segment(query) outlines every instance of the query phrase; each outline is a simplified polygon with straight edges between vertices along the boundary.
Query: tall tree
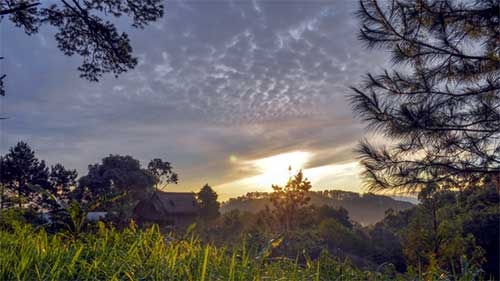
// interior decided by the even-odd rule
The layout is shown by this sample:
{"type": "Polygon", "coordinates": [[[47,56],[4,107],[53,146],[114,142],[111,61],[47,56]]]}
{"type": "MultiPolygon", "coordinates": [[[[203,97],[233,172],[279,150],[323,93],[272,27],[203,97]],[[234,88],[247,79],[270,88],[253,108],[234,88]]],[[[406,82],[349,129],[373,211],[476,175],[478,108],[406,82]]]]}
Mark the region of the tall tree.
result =
{"type": "Polygon", "coordinates": [[[307,196],[307,192],[312,188],[310,181],[304,177],[301,169],[297,174],[290,178],[285,186],[283,187],[276,185],[272,185],[273,193],[271,193],[271,202],[273,203],[278,220],[283,222],[284,231],[288,231],[293,225],[293,220],[300,208],[308,204],[310,197],[307,196]]]}
{"type": "Polygon", "coordinates": [[[178,175],[174,172],[172,167],[170,163],[159,158],[155,158],[149,162],[148,167],[149,172],[154,176],[155,183],[154,184],[156,190],[161,189],[168,185],[168,184],[173,183],[178,184],[178,175]]]}
{"type": "MultiPolygon", "coordinates": [[[[416,207],[414,215],[411,218],[409,224],[403,233],[403,251],[409,264],[415,266],[421,266],[427,271],[435,267],[452,271],[454,266],[456,271],[462,266],[461,261],[465,258],[469,263],[474,264],[479,267],[484,261],[485,250],[477,244],[477,240],[474,234],[464,230],[464,225],[471,220],[471,214],[484,213],[481,207],[477,206],[472,206],[456,200],[459,194],[445,190],[434,193],[428,197],[425,196],[420,198],[422,203],[416,207]]],[[[482,204],[489,205],[488,200],[484,200],[482,204]]],[[[484,220],[476,223],[483,224],[484,220]]],[[[495,232],[489,229],[492,234],[495,232]]],[[[476,197],[472,193],[471,197],[476,197]]]]}
{"type": "Polygon", "coordinates": [[[390,147],[377,147],[365,141],[360,144],[359,151],[369,187],[373,190],[396,189],[407,191],[417,191],[429,186],[446,187],[462,187],[482,181],[500,173],[500,7],[499,0],[456,1],[452,0],[420,0],[416,1],[402,0],[383,1],[377,0],[361,0],[358,15],[362,23],[360,38],[370,47],[381,47],[391,51],[395,69],[378,75],[369,74],[363,84],[354,88],[352,99],[355,111],[374,128],[392,140],[390,147]]]}
{"type": "Polygon", "coordinates": [[[58,211],[62,204],[67,205],[71,198],[72,188],[76,188],[76,180],[78,175],[76,170],[72,170],[66,169],[63,165],[59,163],[51,167],[49,178],[49,190],[50,196],[44,196],[44,204],[53,212],[58,211]]]}
{"type": "Polygon", "coordinates": [[[49,178],[49,181],[51,185],[53,193],[59,195],[57,196],[66,202],[69,198],[70,193],[72,187],[75,187],[78,174],[76,170],[72,170],[66,169],[63,165],[58,163],[57,165],[51,166],[51,170],[49,178]]]}
{"type": "Polygon", "coordinates": [[[15,146],[10,148],[9,152],[3,157],[2,180],[6,188],[17,195],[17,202],[19,207],[22,207],[24,203],[36,203],[39,195],[34,188],[36,186],[40,188],[48,188],[49,184],[48,180],[49,174],[49,170],[46,166],[44,161],[36,158],[35,153],[26,142],[19,142],[15,146]]]}
{"type": "Polygon", "coordinates": [[[89,202],[94,202],[98,200],[112,200],[118,197],[122,197],[121,203],[133,203],[152,190],[155,179],[147,170],[142,168],[139,161],[130,156],[111,155],[104,158],[100,164],[89,165],[87,175],[80,178],[78,183],[77,198],[89,202]]]}
{"type": "MultiPolygon", "coordinates": [[[[124,15],[132,18],[132,28],[142,28],[163,16],[163,7],[162,0],[87,0],[83,1],[79,0],[44,1],[30,0],[6,0],[0,2],[0,22],[6,19],[11,21],[16,26],[23,29],[25,33],[29,35],[36,34],[41,26],[50,25],[56,29],[55,37],[59,49],[66,55],[71,56],[76,54],[82,57],[82,64],[78,68],[82,77],[91,81],[97,81],[105,73],[111,73],[118,75],[137,66],[137,58],[132,55],[132,48],[127,34],[119,32],[113,23],[109,21],[113,17],[118,18],[124,15]]],[[[3,81],[5,74],[0,74],[0,95],[5,95],[3,81]]]]}
{"type": "Polygon", "coordinates": [[[220,210],[220,203],[217,201],[218,197],[217,193],[206,183],[197,194],[197,196],[200,206],[200,216],[207,219],[214,219],[220,215],[219,208],[220,210]]]}

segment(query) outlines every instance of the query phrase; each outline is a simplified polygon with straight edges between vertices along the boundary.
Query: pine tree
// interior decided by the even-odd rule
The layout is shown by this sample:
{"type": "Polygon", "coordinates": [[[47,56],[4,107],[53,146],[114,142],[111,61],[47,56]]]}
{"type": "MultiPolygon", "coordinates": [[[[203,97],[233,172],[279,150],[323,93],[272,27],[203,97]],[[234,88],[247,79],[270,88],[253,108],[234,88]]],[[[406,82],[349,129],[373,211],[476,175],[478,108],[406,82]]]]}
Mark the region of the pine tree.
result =
{"type": "Polygon", "coordinates": [[[35,153],[26,142],[20,142],[15,146],[10,148],[9,152],[3,157],[2,180],[6,190],[17,195],[16,199],[19,207],[21,207],[27,203],[37,203],[38,195],[36,188],[42,188],[47,189],[49,185],[48,179],[49,175],[49,171],[45,164],[45,162],[36,158],[35,153]]]}
{"type": "MultiPolygon", "coordinates": [[[[129,38],[126,33],[120,33],[111,21],[112,19],[127,16],[132,19],[132,28],[142,28],[163,16],[163,0],[136,0],[132,1],[108,0],[65,1],[7,0],[0,3],[0,21],[9,20],[17,27],[22,28],[27,35],[37,34],[41,26],[48,25],[54,28],[57,46],[64,54],[69,56],[78,55],[82,57],[82,63],[78,68],[82,77],[91,81],[98,81],[101,76],[106,73],[112,73],[116,76],[135,67],[139,61],[133,56],[129,38]]],[[[0,73],[0,96],[5,94],[3,81],[6,75],[0,73]]],[[[0,60],[4,58],[0,56],[0,60]]]]}
{"type": "Polygon", "coordinates": [[[359,151],[368,187],[374,190],[389,190],[418,191],[430,186],[441,188],[465,188],[469,185],[487,182],[500,174],[500,2],[496,0],[463,1],[443,0],[394,0],[390,1],[362,0],[357,14],[362,23],[360,38],[370,47],[380,47],[391,51],[395,69],[376,75],[369,74],[363,84],[353,89],[352,102],[355,110],[370,126],[390,139],[390,145],[383,147],[374,146],[367,141],[360,143],[359,151]]]}

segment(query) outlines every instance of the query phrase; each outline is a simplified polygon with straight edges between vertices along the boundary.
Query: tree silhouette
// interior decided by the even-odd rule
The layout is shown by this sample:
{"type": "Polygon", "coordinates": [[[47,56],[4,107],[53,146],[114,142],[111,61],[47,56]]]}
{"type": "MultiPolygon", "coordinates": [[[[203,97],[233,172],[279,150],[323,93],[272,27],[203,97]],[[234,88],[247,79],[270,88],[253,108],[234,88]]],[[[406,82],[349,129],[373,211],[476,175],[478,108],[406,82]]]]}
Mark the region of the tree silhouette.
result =
{"type": "Polygon", "coordinates": [[[172,167],[170,163],[159,158],[155,158],[149,162],[148,167],[148,171],[153,175],[155,188],[157,190],[163,188],[169,184],[172,183],[178,184],[178,175],[174,172],[172,167]]]}
{"type": "Polygon", "coordinates": [[[24,203],[34,203],[39,195],[34,188],[34,186],[45,189],[49,188],[49,170],[46,166],[44,161],[36,158],[35,153],[26,142],[19,142],[15,146],[10,148],[9,152],[3,157],[1,175],[3,186],[11,193],[17,195],[17,202],[19,207],[22,207],[24,203]]]}
{"type": "MultiPolygon", "coordinates": [[[[132,55],[132,48],[127,34],[119,32],[113,23],[109,19],[128,15],[132,20],[132,27],[141,28],[163,16],[163,7],[162,0],[77,0],[70,0],[52,1],[48,3],[34,0],[6,0],[0,2],[0,22],[5,19],[9,20],[16,26],[23,29],[26,34],[31,35],[37,33],[42,25],[49,25],[56,28],[55,38],[58,44],[58,48],[66,55],[71,56],[76,54],[83,58],[82,64],[78,68],[82,77],[91,81],[97,81],[105,73],[112,73],[116,76],[135,67],[138,59],[132,55]]],[[[6,74],[0,74],[0,95],[5,95],[3,80],[6,74]]]]}
{"type": "Polygon", "coordinates": [[[310,198],[307,196],[307,192],[312,188],[311,183],[303,175],[301,170],[297,174],[290,178],[285,186],[281,187],[277,185],[272,185],[273,193],[271,193],[271,201],[275,208],[276,215],[279,221],[283,222],[284,231],[288,231],[292,226],[292,220],[295,216],[298,210],[309,202],[310,198]]]}
{"type": "Polygon", "coordinates": [[[355,112],[373,128],[392,140],[389,146],[377,147],[364,140],[359,147],[360,159],[365,168],[364,175],[371,190],[389,189],[415,192],[427,186],[448,187],[462,187],[489,179],[500,173],[500,8],[498,0],[467,1],[438,0],[416,1],[391,1],[361,0],[358,15],[362,23],[360,38],[370,47],[378,47],[390,50],[395,67],[393,71],[386,71],[379,75],[368,74],[364,84],[354,88],[355,93],[351,97],[355,112]]]}
{"type": "Polygon", "coordinates": [[[217,218],[220,214],[219,210],[220,204],[217,200],[218,196],[216,192],[206,183],[197,194],[198,201],[200,202],[200,216],[204,218],[211,219],[217,218]]]}
{"type": "Polygon", "coordinates": [[[146,193],[151,191],[155,180],[153,176],[147,170],[142,168],[139,161],[130,156],[110,155],[107,157],[103,158],[101,163],[94,164],[88,166],[88,174],[79,179],[76,195],[78,199],[91,203],[101,200],[109,204],[118,202],[114,201],[120,196],[122,205],[141,199],[146,193]]]}
{"type": "Polygon", "coordinates": [[[67,205],[72,197],[72,188],[76,187],[76,180],[78,175],[76,170],[72,170],[66,169],[63,165],[59,163],[51,167],[49,177],[48,179],[49,183],[49,187],[48,194],[43,194],[43,198],[42,202],[45,208],[46,208],[53,213],[61,211],[61,205],[67,205]]]}

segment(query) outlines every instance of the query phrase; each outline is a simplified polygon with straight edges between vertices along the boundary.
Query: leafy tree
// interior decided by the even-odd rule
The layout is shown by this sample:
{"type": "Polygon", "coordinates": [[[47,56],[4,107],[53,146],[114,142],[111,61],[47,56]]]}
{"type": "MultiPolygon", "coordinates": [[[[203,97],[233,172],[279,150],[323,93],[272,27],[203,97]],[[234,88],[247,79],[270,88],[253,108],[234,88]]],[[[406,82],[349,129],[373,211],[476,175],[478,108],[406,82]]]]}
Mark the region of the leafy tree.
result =
{"type": "MultiPolygon", "coordinates": [[[[108,20],[113,17],[118,18],[124,15],[132,18],[132,27],[142,28],[163,16],[163,7],[162,0],[136,0],[132,1],[118,0],[88,0],[84,1],[74,0],[48,1],[26,0],[7,0],[0,2],[0,22],[5,19],[9,20],[16,26],[23,29],[25,33],[29,35],[36,34],[41,26],[48,25],[56,29],[55,38],[61,51],[68,56],[78,55],[82,57],[82,64],[78,68],[82,77],[91,81],[97,81],[105,73],[111,73],[118,75],[137,66],[137,58],[132,55],[132,48],[127,34],[119,32],[113,23],[108,20]]],[[[3,80],[6,76],[0,74],[0,95],[5,95],[3,80]]]]}
{"type": "Polygon", "coordinates": [[[463,229],[464,233],[470,233],[474,235],[476,244],[485,250],[485,262],[482,267],[488,276],[492,276],[494,280],[500,280],[500,207],[500,194],[496,188],[494,183],[490,182],[485,185],[487,187],[474,190],[467,190],[462,196],[460,202],[465,214],[463,224],[463,229]]]}
{"type": "MultiPolygon", "coordinates": [[[[393,261],[399,255],[396,245],[400,243],[408,266],[415,268],[420,267],[431,270],[439,269],[449,271],[459,271],[464,269],[463,258],[465,257],[469,264],[477,268],[481,265],[487,276],[492,276],[494,281],[500,277],[498,248],[500,244],[500,211],[498,207],[500,203],[500,196],[493,183],[487,182],[479,187],[466,189],[463,193],[444,190],[439,190],[429,194],[423,193],[420,199],[422,203],[413,208],[397,213],[393,211],[388,211],[384,220],[376,225],[370,233],[375,248],[373,253],[376,260],[384,259],[393,261]],[[392,243],[385,242],[393,239],[392,243]]],[[[402,268],[402,263],[394,263],[398,268],[402,268]]]]}
{"type": "Polygon", "coordinates": [[[436,182],[440,188],[449,186],[465,188],[486,177],[500,173],[500,48],[499,39],[500,3],[496,0],[466,1],[440,0],[406,1],[361,0],[358,15],[362,23],[360,38],[370,47],[381,47],[391,51],[395,69],[378,75],[369,74],[363,84],[353,89],[352,102],[355,110],[368,124],[394,141],[389,147],[377,147],[365,141],[360,144],[359,151],[365,170],[364,175],[370,188],[374,190],[389,189],[418,190],[436,182]]]}
{"type": "Polygon", "coordinates": [[[101,163],[88,166],[88,174],[80,178],[78,184],[78,188],[76,191],[76,197],[80,200],[93,203],[99,201],[103,201],[110,205],[118,200],[121,204],[119,204],[123,211],[140,199],[147,193],[151,191],[154,183],[155,179],[148,170],[142,168],[139,161],[130,156],[112,155],[104,158],[101,163]]]}
{"type": "Polygon", "coordinates": [[[350,229],[341,224],[340,222],[333,218],[329,218],[322,221],[319,226],[319,234],[325,241],[329,247],[333,250],[341,249],[341,250],[358,254],[363,252],[367,247],[368,239],[363,239],[361,235],[353,229],[350,229]]]}
{"type": "Polygon", "coordinates": [[[345,208],[342,207],[336,208],[326,205],[322,205],[324,206],[319,207],[317,213],[318,211],[318,216],[320,221],[324,220],[325,219],[332,218],[336,220],[344,226],[348,228],[352,228],[354,226],[353,225],[350,220],[348,212],[345,208]]]}
{"type": "Polygon", "coordinates": [[[219,209],[221,204],[217,200],[218,196],[216,192],[206,183],[197,194],[197,196],[200,206],[200,217],[210,220],[216,218],[220,215],[219,209]]]}
{"type": "Polygon", "coordinates": [[[288,180],[287,184],[283,187],[276,185],[272,185],[273,192],[271,195],[271,202],[273,203],[278,220],[283,222],[284,231],[288,231],[292,226],[292,221],[296,215],[298,209],[306,205],[310,199],[306,194],[312,187],[310,182],[303,175],[302,171],[300,171],[288,180]]]}
{"type": "Polygon", "coordinates": [[[154,184],[156,190],[161,189],[168,185],[168,184],[173,183],[178,184],[178,175],[174,172],[172,167],[170,163],[161,159],[157,158],[150,161],[148,165],[148,169],[150,173],[154,176],[155,183],[154,184]]]}
{"type": "Polygon", "coordinates": [[[431,270],[435,267],[451,271],[460,267],[461,260],[464,256],[471,262],[479,266],[483,263],[484,249],[478,246],[472,233],[464,231],[463,225],[467,218],[467,209],[456,203],[456,194],[448,191],[442,191],[435,194],[431,197],[422,198],[422,203],[417,209],[403,235],[403,251],[410,265],[417,266],[422,266],[427,270],[431,270]]]}
{"type": "Polygon", "coordinates": [[[39,199],[39,195],[33,187],[37,186],[41,188],[48,189],[49,187],[49,171],[45,164],[45,162],[36,158],[35,153],[26,142],[19,142],[15,146],[10,148],[9,152],[3,157],[2,170],[2,182],[6,189],[17,195],[17,199],[18,207],[22,207],[24,202],[35,203],[39,199]]]}
{"type": "Polygon", "coordinates": [[[370,256],[377,264],[390,263],[394,265],[397,271],[401,272],[405,272],[406,268],[405,258],[403,254],[401,239],[382,222],[377,224],[369,231],[370,241],[370,245],[372,249],[370,251],[370,256]]]}

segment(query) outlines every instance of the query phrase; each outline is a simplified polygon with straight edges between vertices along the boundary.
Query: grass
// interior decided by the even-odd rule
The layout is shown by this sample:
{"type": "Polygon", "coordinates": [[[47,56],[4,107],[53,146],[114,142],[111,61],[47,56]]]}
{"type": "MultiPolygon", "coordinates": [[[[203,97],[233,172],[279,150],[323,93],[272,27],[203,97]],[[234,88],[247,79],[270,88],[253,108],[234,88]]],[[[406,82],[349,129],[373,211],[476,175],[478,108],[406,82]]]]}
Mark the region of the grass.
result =
{"type": "MultiPolygon", "coordinates": [[[[341,262],[324,254],[316,260],[307,259],[307,264],[299,264],[298,259],[271,259],[267,256],[257,256],[250,254],[244,246],[231,249],[202,243],[193,236],[180,239],[162,235],[156,227],[138,231],[133,225],[122,232],[99,224],[95,232],[84,234],[77,238],[63,234],[48,235],[44,230],[36,230],[28,225],[16,225],[12,231],[0,231],[0,280],[202,280],[226,280],[230,281],[241,280],[391,280],[396,276],[356,269],[347,262],[341,262]]],[[[409,280],[400,275],[398,279],[409,280]]]]}

